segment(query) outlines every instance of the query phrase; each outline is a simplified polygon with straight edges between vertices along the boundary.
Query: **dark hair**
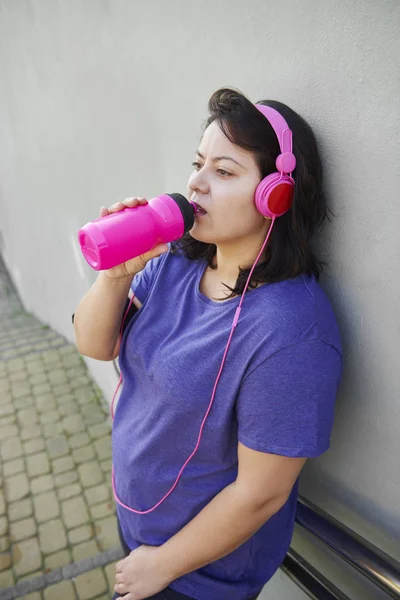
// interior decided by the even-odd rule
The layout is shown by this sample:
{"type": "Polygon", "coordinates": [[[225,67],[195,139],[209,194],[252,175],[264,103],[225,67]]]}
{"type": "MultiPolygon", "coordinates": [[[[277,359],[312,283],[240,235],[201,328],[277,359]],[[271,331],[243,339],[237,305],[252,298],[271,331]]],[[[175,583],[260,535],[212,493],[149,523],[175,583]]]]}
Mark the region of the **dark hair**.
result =
{"type": "MultiPolygon", "coordinates": [[[[255,288],[258,283],[277,282],[296,276],[302,273],[313,274],[318,279],[324,263],[316,257],[310,243],[311,238],[315,231],[321,228],[327,215],[326,201],[322,188],[322,168],[315,138],[310,126],[293,110],[281,102],[270,100],[263,100],[258,103],[272,107],[282,114],[293,133],[293,151],[297,162],[293,177],[295,181],[295,189],[292,207],[287,213],[277,219],[262,258],[254,269],[249,289],[255,288]]],[[[216,120],[222,131],[232,143],[253,153],[263,178],[276,170],[275,161],[280,151],[278,140],[272,127],[268,121],[244,95],[232,89],[222,88],[211,96],[208,106],[210,115],[205,124],[204,130],[216,120]]],[[[204,259],[210,268],[217,268],[212,264],[217,246],[196,240],[187,233],[170,247],[172,252],[182,251],[189,259],[204,259]]],[[[242,294],[251,268],[239,268],[239,275],[234,288],[227,286],[231,291],[229,298],[242,294]]]]}

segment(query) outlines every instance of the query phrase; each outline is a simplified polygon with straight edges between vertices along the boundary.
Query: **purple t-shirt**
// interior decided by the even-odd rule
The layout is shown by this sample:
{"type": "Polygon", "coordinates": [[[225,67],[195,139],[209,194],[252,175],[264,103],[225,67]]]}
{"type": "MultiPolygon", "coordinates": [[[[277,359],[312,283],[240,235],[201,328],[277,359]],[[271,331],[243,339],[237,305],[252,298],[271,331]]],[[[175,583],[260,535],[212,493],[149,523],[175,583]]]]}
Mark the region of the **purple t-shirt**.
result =
{"type": "MultiPolygon", "coordinates": [[[[292,457],[316,457],[328,449],[334,414],[334,405],[342,370],[340,337],[334,314],[326,295],[313,277],[303,275],[280,283],[266,284],[247,293],[198,451],[186,468],[176,489],[155,511],[145,515],[137,515],[116,504],[124,539],[132,550],[142,544],[161,545],[193,519],[217,494],[236,479],[238,464],[237,441],[254,450],[292,457]]],[[[124,382],[115,415],[112,439],[116,489],[120,501],[137,510],[146,510],[158,502],[172,486],[180,469],[195,447],[201,423],[208,406],[239,298],[221,302],[211,300],[200,292],[199,283],[206,264],[169,252],[148,263],[145,269],[134,278],[132,289],[143,304],[124,331],[119,360],[124,382]]],[[[246,542],[231,554],[172,582],[172,588],[197,600],[244,600],[256,594],[271,577],[284,559],[292,537],[298,487],[297,482],[286,504],[246,542]]]]}

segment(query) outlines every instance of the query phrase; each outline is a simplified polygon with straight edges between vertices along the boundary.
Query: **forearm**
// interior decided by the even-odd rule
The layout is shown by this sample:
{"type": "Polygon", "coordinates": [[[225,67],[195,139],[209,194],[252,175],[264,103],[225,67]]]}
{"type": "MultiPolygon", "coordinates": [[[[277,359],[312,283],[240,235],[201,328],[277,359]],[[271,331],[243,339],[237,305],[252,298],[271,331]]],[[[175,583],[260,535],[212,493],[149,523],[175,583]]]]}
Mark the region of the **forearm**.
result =
{"type": "Polygon", "coordinates": [[[74,326],[77,346],[80,353],[101,360],[110,360],[113,350],[118,338],[121,322],[122,313],[129,291],[132,280],[131,276],[119,279],[112,279],[101,272],[96,281],[81,301],[76,310],[74,320],[74,326]]]}
{"type": "Polygon", "coordinates": [[[232,552],[251,537],[283,504],[282,499],[274,498],[261,505],[257,505],[233,483],[220,492],[201,512],[180,531],[159,548],[159,557],[161,566],[173,580],[219,559],[232,552]]]}

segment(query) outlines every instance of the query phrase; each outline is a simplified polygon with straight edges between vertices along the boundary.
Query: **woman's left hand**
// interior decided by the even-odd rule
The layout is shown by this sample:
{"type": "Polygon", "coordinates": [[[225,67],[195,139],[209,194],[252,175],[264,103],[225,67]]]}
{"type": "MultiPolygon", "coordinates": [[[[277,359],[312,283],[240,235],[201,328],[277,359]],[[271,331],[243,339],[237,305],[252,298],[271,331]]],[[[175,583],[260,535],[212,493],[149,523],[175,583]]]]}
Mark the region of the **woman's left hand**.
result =
{"type": "Polygon", "coordinates": [[[116,583],[114,590],[125,600],[142,600],[156,594],[167,587],[172,582],[162,568],[159,558],[158,547],[143,545],[132,551],[125,559],[118,562],[116,566],[116,583]]]}

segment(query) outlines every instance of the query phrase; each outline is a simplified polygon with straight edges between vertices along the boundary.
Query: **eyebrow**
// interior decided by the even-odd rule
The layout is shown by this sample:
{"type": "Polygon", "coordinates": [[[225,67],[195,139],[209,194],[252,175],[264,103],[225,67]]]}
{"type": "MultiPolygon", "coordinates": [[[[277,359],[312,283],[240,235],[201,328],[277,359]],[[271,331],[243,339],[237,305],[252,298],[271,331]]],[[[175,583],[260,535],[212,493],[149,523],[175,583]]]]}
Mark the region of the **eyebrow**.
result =
{"type": "MultiPolygon", "coordinates": [[[[220,157],[215,157],[211,160],[214,162],[216,162],[223,159],[232,161],[242,168],[245,169],[247,168],[245,167],[237,161],[231,157],[227,156],[218,156],[220,157]]],[[[196,154],[202,158],[204,161],[204,156],[198,151],[196,151],[196,154]]]]}

